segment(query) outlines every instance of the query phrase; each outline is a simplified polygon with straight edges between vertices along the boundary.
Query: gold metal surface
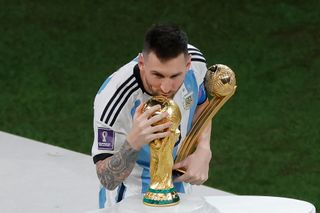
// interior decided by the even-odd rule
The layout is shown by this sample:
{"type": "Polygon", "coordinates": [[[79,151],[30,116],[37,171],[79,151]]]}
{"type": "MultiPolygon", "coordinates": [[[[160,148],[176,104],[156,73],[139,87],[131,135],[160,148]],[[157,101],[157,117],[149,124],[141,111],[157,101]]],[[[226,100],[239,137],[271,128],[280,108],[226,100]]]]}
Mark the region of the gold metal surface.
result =
{"type": "Polygon", "coordinates": [[[179,202],[179,197],[173,185],[172,181],[173,151],[174,145],[178,138],[180,133],[178,129],[180,122],[181,118],[181,114],[178,105],[174,101],[163,96],[155,96],[146,102],[144,107],[144,111],[151,107],[159,104],[162,108],[154,114],[157,114],[163,112],[168,112],[169,116],[153,125],[158,125],[165,122],[170,121],[172,122],[172,126],[170,128],[171,133],[170,136],[152,141],[149,145],[151,154],[150,161],[150,175],[151,179],[149,188],[144,197],[143,201],[146,205],[157,206],[163,206],[174,205],[179,202]]]}
{"type": "MultiPolygon", "coordinates": [[[[207,106],[202,112],[198,118],[195,122],[190,131],[184,140],[177,154],[176,163],[181,161],[194,152],[197,146],[198,142],[198,138],[204,128],[203,127],[207,125],[220,109],[226,102],[235,92],[236,88],[236,80],[234,72],[230,68],[225,65],[220,64],[216,64],[208,68],[205,78],[205,87],[207,92],[213,97],[207,106]]],[[[176,170],[182,173],[186,173],[184,169],[180,169],[176,170]]]]}

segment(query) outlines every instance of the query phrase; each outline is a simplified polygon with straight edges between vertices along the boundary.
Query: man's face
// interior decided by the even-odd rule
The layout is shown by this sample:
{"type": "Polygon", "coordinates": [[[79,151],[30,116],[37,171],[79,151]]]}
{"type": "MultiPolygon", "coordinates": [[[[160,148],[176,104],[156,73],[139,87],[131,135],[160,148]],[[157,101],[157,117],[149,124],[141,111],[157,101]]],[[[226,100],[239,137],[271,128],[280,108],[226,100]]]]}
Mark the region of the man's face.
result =
{"type": "Polygon", "coordinates": [[[151,51],[150,53],[142,55],[141,53],[139,56],[139,61],[138,63],[143,84],[147,92],[154,96],[157,95],[162,95],[167,97],[172,98],[183,83],[186,73],[189,70],[191,62],[191,57],[184,54],[181,54],[175,58],[164,61],[160,61],[156,55],[156,54],[151,51]]]}

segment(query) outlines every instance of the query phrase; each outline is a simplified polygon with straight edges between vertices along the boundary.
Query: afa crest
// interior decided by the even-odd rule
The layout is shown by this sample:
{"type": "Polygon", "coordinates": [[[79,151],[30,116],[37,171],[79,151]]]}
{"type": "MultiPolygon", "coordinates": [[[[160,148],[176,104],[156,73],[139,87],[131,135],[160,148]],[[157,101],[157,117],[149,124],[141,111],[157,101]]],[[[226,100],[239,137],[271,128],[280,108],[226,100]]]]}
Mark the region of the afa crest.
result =
{"type": "Polygon", "coordinates": [[[191,93],[186,93],[188,94],[184,95],[183,100],[183,106],[185,110],[191,109],[190,108],[192,105],[194,100],[193,97],[193,92],[189,92],[191,93]]]}

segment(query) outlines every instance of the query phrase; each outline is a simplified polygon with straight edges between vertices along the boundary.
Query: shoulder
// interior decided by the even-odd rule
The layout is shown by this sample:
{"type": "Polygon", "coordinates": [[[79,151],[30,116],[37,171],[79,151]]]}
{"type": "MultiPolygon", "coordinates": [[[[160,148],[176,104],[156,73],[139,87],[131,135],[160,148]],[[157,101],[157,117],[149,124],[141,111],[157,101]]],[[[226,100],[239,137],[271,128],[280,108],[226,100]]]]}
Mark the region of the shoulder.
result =
{"type": "Polygon", "coordinates": [[[124,87],[131,83],[135,80],[134,75],[134,68],[137,63],[134,61],[132,61],[121,67],[115,72],[108,76],[106,80],[104,81],[96,95],[96,98],[109,96],[111,94],[118,90],[120,90],[124,87]]]}
{"type": "Polygon", "coordinates": [[[191,56],[191,61],[194,62],[200,62],[206,64],[206,60],[204,56],[200,50],[196,47],[190,44],[188,44],[188,52],[191,56]]]}
{"type": "Polygon", "coordinates": [[[191,65],[190,69],[194,75],[197,80],[197,83],[200,84],[202,83],[207,70],[207,66],[205,57],[204,56],[200,50],[196,47],[190,44],[188,44],[188,51],[191,56],[191,65]]]}
{"type": "Polygon", "coordinates": [[[99,91],[95,96],[94,105],[94,110],[95,114],[99,117],[101,121],[106,120],[106,117],[113,117],[113,113],[119,113],[125,104],[126,105],[132,94],[138,91],[140,87],[139,86],[136,78],[133,71],[136,64],[136,62],[132,61],[122,67],[106,79],[99,91]]]}

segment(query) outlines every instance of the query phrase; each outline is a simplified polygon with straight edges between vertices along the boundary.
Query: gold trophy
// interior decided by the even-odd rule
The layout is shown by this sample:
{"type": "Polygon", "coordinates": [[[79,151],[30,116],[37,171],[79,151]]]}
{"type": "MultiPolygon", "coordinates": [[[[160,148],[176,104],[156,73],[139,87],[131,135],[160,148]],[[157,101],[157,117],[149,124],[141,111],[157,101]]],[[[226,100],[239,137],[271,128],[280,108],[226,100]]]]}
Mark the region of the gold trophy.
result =
{"type": "Polygon", "coordinates": [[[174,101],[163,96],[155,96],[146,102],[144,107],[144,111],[155,105],[160,105],[161,109],[154,114],[157,114],[163,112],[168,112],[170,116],[153,125],[156,125],[170,121],[173,123],[170,129],[171,133],[170,136],[152,141],[149,145],[151,154],[150,165],[150,175],[151,179],[149,189],[145,194],[143,200],[144,204],[151,206],[169,206],[176,205],[180,199],[173,184],[172,179],[173,155],[173,151],[174,145],[178,138],[180,133],[178,129],[180,122],[181,118],[181,114],[178,106],[174,101]]]}
{"type": "MultiPolygon", "coordinates": [[[[198,142],[198,138],[200,134],[204,128],[203,127],[207,125],[220,109],[229,99],[235,92],[236,88],[236,80],[234,72],[228,67],[221,64],[217,64],[210,67],[207,72],[205,78],[205,87],[210,96],[213,96],[208,105],[202,112],[198,118],[195,122],[190,131],[184,140],[178,152],[177,157],[175,161],[177,163],[183,160],[188,156],[194,152],[197,146],[198,142]]],[[[176,170],[181,173],[185,173],[185,170],[181,169],[176,170]]]]}

